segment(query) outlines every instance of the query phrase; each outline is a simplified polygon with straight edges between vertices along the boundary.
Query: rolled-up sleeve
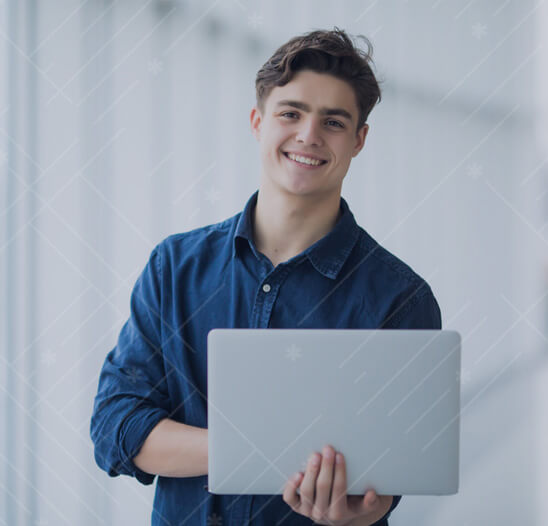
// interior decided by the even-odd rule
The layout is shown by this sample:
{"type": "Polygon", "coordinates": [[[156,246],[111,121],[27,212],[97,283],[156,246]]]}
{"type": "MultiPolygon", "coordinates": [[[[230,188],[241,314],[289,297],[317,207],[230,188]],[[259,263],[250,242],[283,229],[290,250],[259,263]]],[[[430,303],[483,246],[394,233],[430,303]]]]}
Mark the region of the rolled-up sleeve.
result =
{"type": "Polygon", "coordinates": [[[130,316],[122,328],[115,347],[108,353],[101,371],[91,419],[90,432],[97,464],[111,476],[123,474],[134,476],[143,484],[151,484],[155,476],[144,472],[135,466],[132,460],[138,453],[149,433],[160,420],[169,416],[169,403],[162,345],[161,329],[162,319],[162,262],[159,244],[152,252],[148,262],[138,279],[131,294],[130,316]]]}

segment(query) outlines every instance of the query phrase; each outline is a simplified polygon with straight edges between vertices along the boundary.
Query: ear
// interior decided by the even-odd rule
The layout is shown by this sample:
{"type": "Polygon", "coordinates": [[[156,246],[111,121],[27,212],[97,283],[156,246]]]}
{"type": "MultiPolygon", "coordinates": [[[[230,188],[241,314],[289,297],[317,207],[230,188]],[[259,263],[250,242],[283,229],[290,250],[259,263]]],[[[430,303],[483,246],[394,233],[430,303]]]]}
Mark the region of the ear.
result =
{"type": "Polygon", "coordinates": [[[352,155],[352,157],[354,157],[360,152],[364,145],[367,134],[369,130],[369,124],[365,124],[357,131],[356,136],[356,141],[354,149],[352,155]]]}
{"type": "Polygon", "coordinates": [[[260,111],[255,105],[251,111],[250,116],[250,120],[251,130],[258,142],[260,139],[260,133],[262,118],[260,111]]]}

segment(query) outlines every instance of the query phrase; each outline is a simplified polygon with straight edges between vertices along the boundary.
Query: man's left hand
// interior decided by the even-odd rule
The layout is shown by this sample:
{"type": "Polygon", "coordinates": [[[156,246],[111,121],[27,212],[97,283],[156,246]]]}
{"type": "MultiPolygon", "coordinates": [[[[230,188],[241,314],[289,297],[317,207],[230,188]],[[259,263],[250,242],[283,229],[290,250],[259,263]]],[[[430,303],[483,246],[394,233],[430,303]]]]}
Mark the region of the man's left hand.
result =
{"type": "Polygon", "coordinates": [[[358,525],[372,525],[387,513],[392,503],[393,496],[377,495],[374,490],[368,490],[364,496],[347,496],[346,468],[344,456],[328,445],[324,447],[322,451],[323,455],[316,452],[312,454],[308,461],[305,473],[299,472],[289,479],[284,489],[283,500],[296,512],[312,519],[318,524],[333,526],[358,525]],[[335,461],[340,454],[340,464],[335,461]],[[300,487],[300,496],[296,491],[300,487]]]}

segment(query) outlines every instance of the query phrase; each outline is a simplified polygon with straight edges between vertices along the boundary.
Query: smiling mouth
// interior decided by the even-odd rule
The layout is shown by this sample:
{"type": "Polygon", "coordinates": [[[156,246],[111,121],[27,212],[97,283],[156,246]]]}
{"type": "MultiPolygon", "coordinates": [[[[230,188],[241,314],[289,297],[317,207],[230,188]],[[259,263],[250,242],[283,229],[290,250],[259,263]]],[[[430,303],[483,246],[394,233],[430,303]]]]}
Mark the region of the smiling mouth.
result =
{"type": "Polygon", "coordinates": [[[284,156],[291,161],[292,161],[301,166],[309,167],[313,168],[321,166],[328,162],[325,160],[321,160],[313,159],[288,153],[289,152],[283,152],[284,156]]]}

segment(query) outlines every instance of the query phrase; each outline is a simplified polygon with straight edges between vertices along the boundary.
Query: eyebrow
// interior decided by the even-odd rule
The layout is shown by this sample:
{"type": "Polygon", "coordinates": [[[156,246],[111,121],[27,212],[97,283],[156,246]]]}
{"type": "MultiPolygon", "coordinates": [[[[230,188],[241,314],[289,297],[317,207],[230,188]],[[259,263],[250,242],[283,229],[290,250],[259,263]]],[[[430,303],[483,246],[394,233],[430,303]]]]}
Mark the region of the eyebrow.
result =
{"type": "MultiPolygon", "coordinates": [[[[320,108],[320,114],[330,116],[340,116],[349,120],[352,121],[352,115],[346,110],[342,108],[320,108]]],[[[276,107],[284,106],[288,106],[300,109],[306,112],[310,112],[312,110],[308,104],[299,101],[291,100],[281,100],[277,102],[276,107]]]]}

